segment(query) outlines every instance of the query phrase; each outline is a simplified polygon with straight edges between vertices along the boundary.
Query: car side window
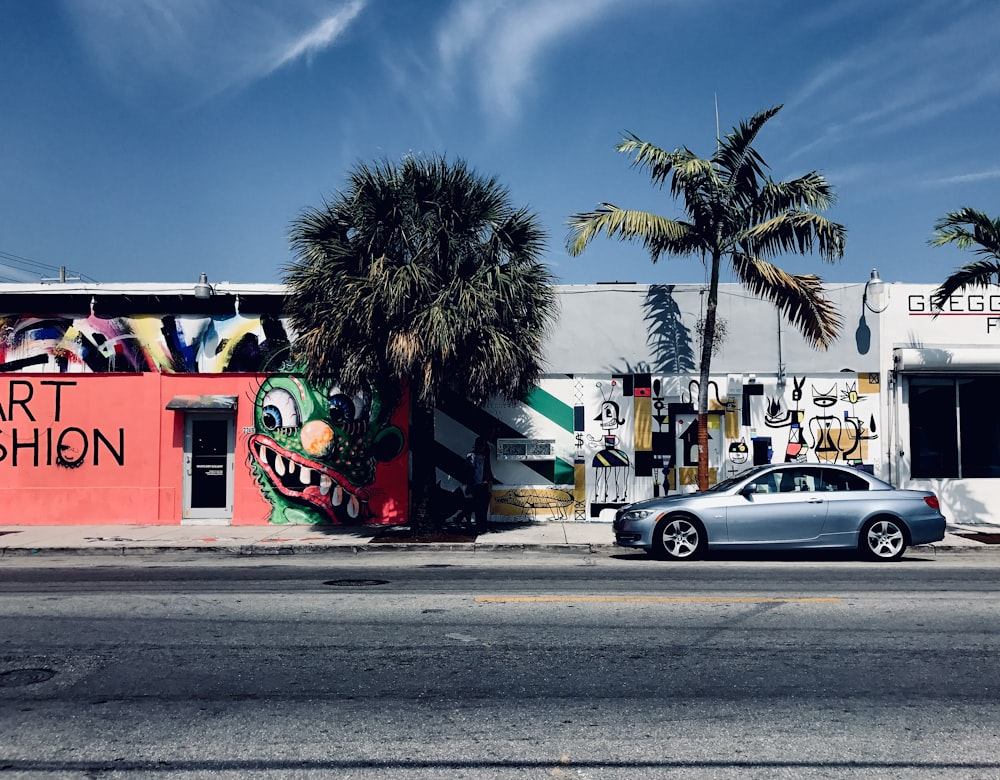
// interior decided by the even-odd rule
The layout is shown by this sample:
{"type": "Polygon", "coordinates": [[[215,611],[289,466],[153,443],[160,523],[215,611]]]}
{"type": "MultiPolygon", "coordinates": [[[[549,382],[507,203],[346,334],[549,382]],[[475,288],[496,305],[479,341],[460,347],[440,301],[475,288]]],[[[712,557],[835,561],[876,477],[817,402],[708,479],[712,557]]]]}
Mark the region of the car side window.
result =
{"type": "Polygon", "coordinates": [[[869,483],[862,477],[858,475],[848,474],[846,477],[846,490],[851,491],[868,491],[870,487],[869,483]]]}
{"type": "Polygon", "coordinates": [[[816,468],[802,468],[800,477],[797,482],[797,490],[808,492],[814,492],[822,489],[823,482],[821,477],[820,470],[816,468]]]}
{"type": "Polygon", "coordinates": [[[768,473],[749,483],[753,493],[776,493],[778,490],[773,473],[768,473]]]}
{"type": "Polygon", "coordinates": [[[780,472],[778,484],[779,492],[812,492],[818,489],[819,477],[818,470],[811,468],[797,468],[793,469],[785,469],[780,472]]]}
{"type": "Polygon", "coordinates": [[[830,470],[824,470],[822,476],[822,481],[826,490],[841,491],[867,491],[869,488],[869,484],[863,477],[849,473],[830,470]]]}
{"type": "Polygon", "coordinates": [[[796,488],[796,480],[800,473],[796,470],[781,470],[778,480],[778,490],[782,493],[793,492],[796,488]]]}

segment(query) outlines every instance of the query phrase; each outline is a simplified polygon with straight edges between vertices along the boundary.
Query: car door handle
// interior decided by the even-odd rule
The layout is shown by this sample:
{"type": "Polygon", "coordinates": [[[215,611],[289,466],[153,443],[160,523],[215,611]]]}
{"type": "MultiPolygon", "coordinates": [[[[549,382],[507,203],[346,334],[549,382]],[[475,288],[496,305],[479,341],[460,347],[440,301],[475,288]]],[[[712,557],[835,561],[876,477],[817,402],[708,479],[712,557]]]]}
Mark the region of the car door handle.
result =
{"type": "Polygon", "coordinates": [[[819,497],[812,497],[807,499],[807,503],[822,503],[823,499],[819,497]]]}

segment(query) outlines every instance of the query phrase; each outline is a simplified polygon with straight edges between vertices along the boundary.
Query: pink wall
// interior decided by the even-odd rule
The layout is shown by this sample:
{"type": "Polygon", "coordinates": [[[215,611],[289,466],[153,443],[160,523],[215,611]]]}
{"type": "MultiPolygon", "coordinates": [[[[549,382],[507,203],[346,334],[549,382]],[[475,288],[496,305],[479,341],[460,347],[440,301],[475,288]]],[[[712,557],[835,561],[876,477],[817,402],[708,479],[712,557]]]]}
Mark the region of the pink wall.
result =
{"type": "Polygon", "coordinates": [[[159,416],[148,413],[159,403],[159,374],[100,375],[66,374],[18,374],[0,377],[0,516],[6,524],[30,524],[119,522],[150,523],[159,522],[161,501],[159,482],[159,416]]]}
{"type": "MultiPolygon", "coordinates": [[[[172,398],[179,395],[237,395],[233,525],[268,524],[272,506],[261,493],[247,462],[247,442],[254,425],[254,400],[264,374],[147,374],[23,373],[0,375],[0,523],[24,525],[77,524],[180,524],[183,510],[184,413],[165,409],[172,398]]],[[[404,523],[407,509],[407,460],[405,454],[379,466],[377,483],[371,488],[372,502],[380,523],[404,523]]],[[[394,414],[393,422],[406,431],[406,405],[394,414]]]]}
{"type": "Polygon", "coordinates": [[[233,395],[237,397],[235,428],[234,486],[233,525],[256,525],[267,524],[271,507],[262,495],[247,466],[246,435],[242,433],[245,428],[252,428],[254,424],[254,400],[257,390],[264,379],[265,375],[229,374],[159,374],[158,399],[153,406],[145,407],[148,415],[154,409],[159,410],[159,446],[157,450],[157,472],[160,489],[156,524],[177,524],[181,522],[183,507],[184,412],[167,410],[166,405],[176,396],[233,395]]]}

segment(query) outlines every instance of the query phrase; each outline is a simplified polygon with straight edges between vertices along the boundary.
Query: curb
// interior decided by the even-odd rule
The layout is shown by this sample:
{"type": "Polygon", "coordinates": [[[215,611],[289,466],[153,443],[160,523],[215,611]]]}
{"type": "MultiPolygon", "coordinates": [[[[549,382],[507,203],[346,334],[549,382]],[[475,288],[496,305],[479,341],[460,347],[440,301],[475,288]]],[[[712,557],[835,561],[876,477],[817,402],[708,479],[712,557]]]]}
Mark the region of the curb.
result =
{"type": "MultiPolygon", "coordinates": [[[[457,543],[453,542],[429,543],[387,542],[386,543],[353,545],[304,545],[300,546],[252,544],[248,545],[186,545],[71,547],[0,547],[0,557],[29,557],[46,555],[129,557],[171,554],[210,554],[218,556],[271,558],[294,555],[377,555],[380,551],[422,553],[522,553],[534,552],[593,555],[628,551],[632,548],[620,548],[612,544],[579,543],[575,544],[480,542],[457,543]]],[[[1000,554],[1000,545],[919,545],[908,547],[906,551],[930,556],[942,553],[962,555],[1000,554]]]]}

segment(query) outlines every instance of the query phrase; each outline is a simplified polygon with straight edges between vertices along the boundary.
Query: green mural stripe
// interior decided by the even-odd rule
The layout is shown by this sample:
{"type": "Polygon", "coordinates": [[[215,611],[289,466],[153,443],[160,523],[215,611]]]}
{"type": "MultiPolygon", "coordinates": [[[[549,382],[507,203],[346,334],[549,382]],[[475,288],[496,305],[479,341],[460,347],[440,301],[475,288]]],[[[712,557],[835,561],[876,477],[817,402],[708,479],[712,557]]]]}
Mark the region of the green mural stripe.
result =
{"type": "MultiPolygon", "coordinates": [[[[478,435],[501,438],[526,439],[523,434],[469,401],[452,392],[442,391],[438,396],[437,409],[478,435]]],[[[573,464],[563,459],[555,458],[554,475],[552,463],[547,461],[524,461],[523,465],[534,471],[545,481],[551,481],[555,484],[573,484],[573,464]]],[[[449,473],[454,465],[449,458],[436,457],[436,466],[449,473]]],[[[573,431],[573,408],[563,404],[568,425],[564,426],[569,433],[573,431]]],[[[549,394],[544,394],[556,404],[562,404],[549,394]]],[[[543,415],[550,419],[549,415],[543,415]]]]}
{"type": "Polygon", "coordinates": [[[559,485],[575,485],[575,469],[573,464],[561,459],[557,458],[555,462],[555,470],[553,483],[559,485]]]}
{"type": "Polygon", "coordinates": [[[573,407],[561,401],[554,396],[540,388],[536,387],[529,394],[526,400],[527,406],[548,419],[568,432],[572,433],[574,429],[573,407]]]}

